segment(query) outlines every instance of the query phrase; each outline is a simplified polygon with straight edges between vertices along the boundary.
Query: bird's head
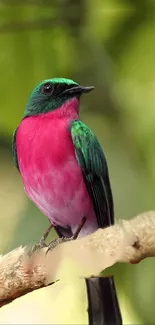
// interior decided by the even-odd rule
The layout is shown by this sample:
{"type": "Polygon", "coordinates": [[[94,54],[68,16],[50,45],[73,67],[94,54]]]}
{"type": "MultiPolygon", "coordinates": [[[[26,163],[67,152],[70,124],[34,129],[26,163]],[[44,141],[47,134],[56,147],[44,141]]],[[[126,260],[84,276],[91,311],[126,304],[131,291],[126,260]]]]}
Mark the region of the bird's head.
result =
{"type": "Polygon", "coordinates": [[[40,84],[36,86],[30,95],[29,99],[24,112],[24,117],[42,114],[59,109],[64,104],[71,101],[71,100],[76,99],[79,101],[80,97],[83,93],[85,93],[89,92],[95,88],[92,86],[86,87],[88,86],[81,86],[77,83],[72,80],[63,78],[54,78],[52,79],[45,80],[40,83],[40,84]]]}

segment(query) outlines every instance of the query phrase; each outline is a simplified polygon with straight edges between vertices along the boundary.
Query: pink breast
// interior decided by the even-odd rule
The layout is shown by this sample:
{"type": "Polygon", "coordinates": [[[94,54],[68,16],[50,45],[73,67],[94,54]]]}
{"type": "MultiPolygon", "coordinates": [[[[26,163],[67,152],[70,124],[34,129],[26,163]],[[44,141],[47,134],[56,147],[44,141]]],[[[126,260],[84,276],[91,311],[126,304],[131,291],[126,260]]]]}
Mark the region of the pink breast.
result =
{"type": "Polygon", "coordinates": [[[75,225],[79,223],[83,215],[92,215],[92,207],[83,179],[82,173],[76,159],[73,145],[70,134],[67,127],[70,119],[61,118],[50,119],[46,113],[46,115],[36,116],[25,118],[21,123],[18,129],[16,140],[18,161],[22,178],[24,185],[25,191],[30,198],[52,222],[63,226],[72,224],[75,225]]]}

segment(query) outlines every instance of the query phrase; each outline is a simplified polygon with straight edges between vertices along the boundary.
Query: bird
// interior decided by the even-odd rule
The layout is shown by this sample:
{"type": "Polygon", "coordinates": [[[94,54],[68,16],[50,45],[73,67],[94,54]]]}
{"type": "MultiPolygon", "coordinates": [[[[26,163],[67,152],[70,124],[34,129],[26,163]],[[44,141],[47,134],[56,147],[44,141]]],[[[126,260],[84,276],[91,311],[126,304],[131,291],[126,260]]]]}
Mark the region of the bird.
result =
{"type": "Polygon", "coordinates": [[[79,102],[82,94],[92,91],[95,87],[81,86],[70,79],[60,78],[54,78],[41,82],[32,92],[28,100],[21,122],[14,132],[13,141],[13,156],[15,164],[20,172],[26,194],[49,219],[51,223],[56,229],[61,236],[70,237],[75,231],[84,216],[88,219],[80,232],[79,237],[82,237],[95,231],[98,227],[102,228],[114,223],[113,201],[106,158],[96,136],[79,118],[79,102]]]}
{"type": "Polygon", "coordinates": [[[24,190],[27,195],[49,220],[59,236],[69,238],[74,235],[84,217],[86,221],[80,231],[78,237],[83,237],[94,232],[99,228],[103,228],[114,224],[114,206],[108,168],[106,158],[101,146],[95,134],[79,119],[79,108],[81,96],[93,90],[95,86],[82,86],[73,80],[64,78],[51,78],[41,82],[34,88],[30,94],[27,102],[22,120],[14,132],[12,144],[13,158],[15,165],[19,171],[24,186],[24,190]]]}

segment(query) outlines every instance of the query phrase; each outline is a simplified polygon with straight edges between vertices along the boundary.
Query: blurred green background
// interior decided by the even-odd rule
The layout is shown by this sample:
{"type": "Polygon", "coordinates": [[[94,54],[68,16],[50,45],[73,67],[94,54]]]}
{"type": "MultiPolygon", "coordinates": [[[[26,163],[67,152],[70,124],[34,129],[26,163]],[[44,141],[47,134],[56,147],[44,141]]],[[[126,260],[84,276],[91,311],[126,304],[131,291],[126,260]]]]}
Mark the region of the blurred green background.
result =
{"type": "MultiPolygon", "coordinates": [[[[13,1],[0,1],[0,113],[0,205],[1,209],[0,218],[0,253],[4,253],[17,246],[32,243],[39,239],[48,224],[48,220],[40,212],[25,196],[19,174],[13,165],[11,153],[11,139],[13,131],[20,121],[29,94],[32,88],[43,79],[54,77],[66,77],[71,78],[82,84],[94,85],[96,90],[81,100],[81,118],[97,135],[104,149],[108,162],[115,205],[115,214],[117,218],[129,218],[146,210],[155,209],[154,195],[155,191],[155,152],[154,148],[155,128],[155,1],[147,0],[89,0],[13,1]]],[[[125,324],[153,324],[155,320],[155,311],[154,307],[155,295],[155,261],[151,259],[146,259],[138,265],[117,265],[107,271],[115,276],[121,308],[125,324]]]]}

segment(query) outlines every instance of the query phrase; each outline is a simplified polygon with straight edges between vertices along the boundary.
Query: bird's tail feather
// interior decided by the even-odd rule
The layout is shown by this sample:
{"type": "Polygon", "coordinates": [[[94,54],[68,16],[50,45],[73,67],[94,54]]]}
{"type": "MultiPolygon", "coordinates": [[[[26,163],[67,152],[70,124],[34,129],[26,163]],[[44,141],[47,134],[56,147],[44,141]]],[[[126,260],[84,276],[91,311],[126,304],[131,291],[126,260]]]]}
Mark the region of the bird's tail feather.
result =
{"type": "Polygon", "coordinates": [[[105,278],[99,277],[97,278],[91,278],[86,280],[87,291],[88,299],[88,311],[89,325],[122,325],[122,319],[119,307],[116,293],[115,289],[115,285],[113,279],[113,277],[107,277],[105,278]]]}

